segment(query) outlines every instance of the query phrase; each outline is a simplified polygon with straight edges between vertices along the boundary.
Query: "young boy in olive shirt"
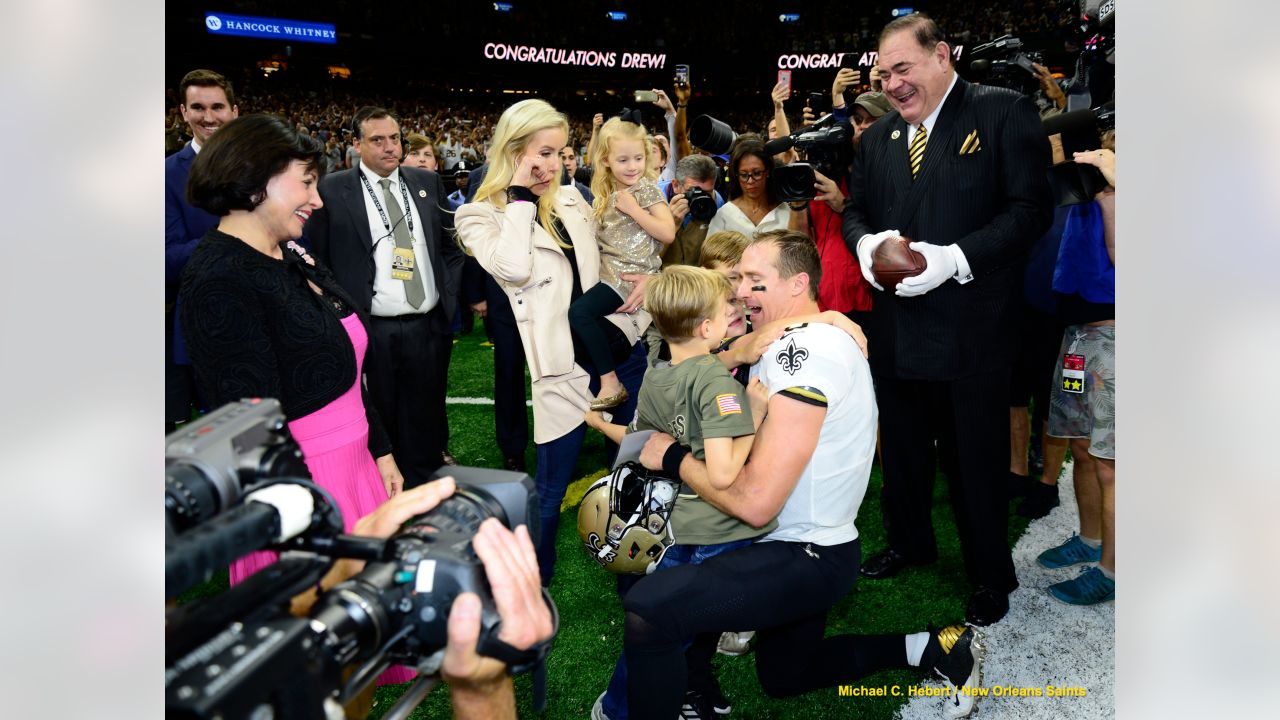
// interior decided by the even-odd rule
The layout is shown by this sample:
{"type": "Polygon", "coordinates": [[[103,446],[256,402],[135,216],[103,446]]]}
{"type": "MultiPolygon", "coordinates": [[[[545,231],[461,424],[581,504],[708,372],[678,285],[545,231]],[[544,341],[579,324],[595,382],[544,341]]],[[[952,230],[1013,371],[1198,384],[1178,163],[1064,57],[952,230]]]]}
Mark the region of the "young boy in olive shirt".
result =
{"type": "MultiPolygon", "coordinates": [[[[767,407],[767,395],[757,379],[745,389],[711,352],[720,347],[731,321],[740,317],[728,280],[718,272],[689,266],[669,266],[647,284],[644,304],[670,350],[670,361],[660,361],[647,372],[639,394],[636,416],[630,428],[607,422],[599,412],[587,412],[586,422],[619,444],[627,431],[652,429],[669,433],[706,463],[714,487],[727,488],[733,483],[746,461],[757,429],[767,407]]],[[[774,520],[757,529],[716,509],[685,487],[675,505],[669,525],[674,541],[655,571],[683,564],[697,564],[723,552],[742,547],[777,527],[774,520]]],[[[688,651],[689,686],[695,694],[712,695],[724,702],[709,668],[717,637],[703,638],[688,651]]],[[[621,657],[608,689],[597,700],[592,716],[620,720],[626,713],[625,666],[621,657]]]]}
{"type": "MultiPolygon", "coordinates": [[[[730,320],[737,316],[728,283],[719,273],[689,266],[670,266],[650,282],[645,292],[645,305],[671,351],[671,361],[658,363],[646,373],[639,395],[636,416],[629,428],[606,422],[599,412],[588,412],[587,423],[618,443],[628,431],[653,429],[669,433],[707,463],[712,485],[723,490],[731,485],[747,460],[755,432],[768,404],[758,381],[744,390],[720,361],[711,354],[723,341],[730,320]],[[747,401],[752,392],[761,395],[754,404],[747,401]]],[[[708,545],[756,538],[766,533],[770,527],[754,528],[721,512],[691,493],[682,493],[674,508],[670,524],[676,545],[708,545]]]]}

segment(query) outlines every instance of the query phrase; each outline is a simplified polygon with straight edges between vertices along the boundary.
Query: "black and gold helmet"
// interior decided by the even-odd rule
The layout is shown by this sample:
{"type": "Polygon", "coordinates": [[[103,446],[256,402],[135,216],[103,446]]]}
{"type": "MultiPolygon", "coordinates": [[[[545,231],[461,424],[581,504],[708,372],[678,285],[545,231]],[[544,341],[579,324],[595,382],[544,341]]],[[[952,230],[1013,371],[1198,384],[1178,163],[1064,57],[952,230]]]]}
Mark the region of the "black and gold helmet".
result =
{"type": "Polygon", "coordinates": [[[669,526],[670,516],[676,500],[679,484],[651,472],[635,462],[626,462],[592,485],[583,498],[578,514],[578,532],[589,554],[605,569],[618,574],[647,574],[655,568],[674,539],[669,526]]]}

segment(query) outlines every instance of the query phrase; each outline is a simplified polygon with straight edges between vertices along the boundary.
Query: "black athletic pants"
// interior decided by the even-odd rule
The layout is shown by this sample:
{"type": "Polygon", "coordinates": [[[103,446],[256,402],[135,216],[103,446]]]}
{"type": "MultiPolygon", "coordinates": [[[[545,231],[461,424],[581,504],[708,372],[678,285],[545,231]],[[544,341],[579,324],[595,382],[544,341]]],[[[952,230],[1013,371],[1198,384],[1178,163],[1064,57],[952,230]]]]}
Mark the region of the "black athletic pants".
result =
{"type": "Polygon", "coordinates": [[[784,697],[851,682],[883,668],[907,666],[904,635],[823,637],[828,610],[854,587],[860,560],[859,540],[834,546],[772,541],[721,554],[701,564],[676,567],[643,578],[628,593],[624,601],[626,620],[624,639],[628,670],[629,716],[638,719],[678,717],[685,692],[686,660],[681,644],[687,637],[747,628],[757,628],[756,669],[762,687],[771,697],[784,697]]]}

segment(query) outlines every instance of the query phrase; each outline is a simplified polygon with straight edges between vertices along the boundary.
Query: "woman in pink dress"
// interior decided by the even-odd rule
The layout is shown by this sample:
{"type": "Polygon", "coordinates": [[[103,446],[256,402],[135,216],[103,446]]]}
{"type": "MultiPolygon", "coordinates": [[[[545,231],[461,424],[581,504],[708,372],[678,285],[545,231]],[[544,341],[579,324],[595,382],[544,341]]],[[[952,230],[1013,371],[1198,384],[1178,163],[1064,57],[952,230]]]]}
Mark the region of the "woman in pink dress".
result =
{"type": "MultiPolygon", "coordinates": [[[[327,270],[319,265],[295,242],[312,212],[322,206],[316,187],[322,168],[323,146],[270,115],[246,115],[222,127],[200,151],[191,169],[187,193],[192,204],[221,217],[219,224],[201,239],[183,273],[181,318],[196,378],[205,400],[214,407],[246,397],[277,397],[314,481],[332,494],[341,511],[346,530],[403,487],[403,479],[392,456],[390,443],[359,381],[367,343],[366,320],[327,270]]],[[[236,583],[277,559],[273,552],[257,552],[236,561],[230,568],[231,583],[236,583]]],[[[391,670],[380,682],[404,682],[412,673],[391,670]]]]}

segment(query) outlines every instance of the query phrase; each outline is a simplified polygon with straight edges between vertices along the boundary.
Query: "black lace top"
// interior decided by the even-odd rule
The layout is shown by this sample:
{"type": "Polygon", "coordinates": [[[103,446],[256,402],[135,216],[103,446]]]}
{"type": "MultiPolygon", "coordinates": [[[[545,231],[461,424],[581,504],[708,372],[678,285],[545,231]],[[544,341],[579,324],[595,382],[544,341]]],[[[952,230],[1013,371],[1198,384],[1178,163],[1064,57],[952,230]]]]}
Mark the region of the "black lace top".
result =
{"type": "MultiPolygon", "coordinates": [[[[279,399],[287,419],[293,420],[318,410],[345,393],[356,379],[357,365],[353,346],[339,319],[355,311],[355,305],[326,268],[310,264],[302,249],[292,243],[285,247],[283,261],[268,257],[233,236],[213,228],[200,240],[181,277],[181,321],[196,379],[205,399],[213,408],[247,397],[273,397],[279,399]],[[316,294],[307,283],[309,278],[324,294],[316,294]]],[[[369,449],[375,459],[392,451],[390,442],[362,386],[370,430],[369,449]]]]}

